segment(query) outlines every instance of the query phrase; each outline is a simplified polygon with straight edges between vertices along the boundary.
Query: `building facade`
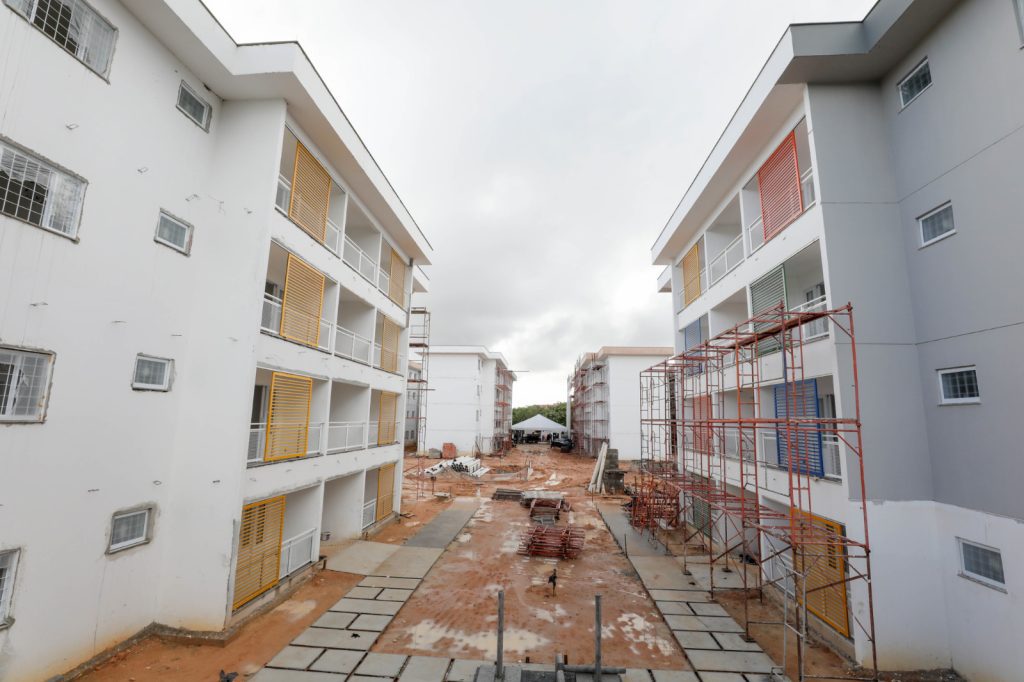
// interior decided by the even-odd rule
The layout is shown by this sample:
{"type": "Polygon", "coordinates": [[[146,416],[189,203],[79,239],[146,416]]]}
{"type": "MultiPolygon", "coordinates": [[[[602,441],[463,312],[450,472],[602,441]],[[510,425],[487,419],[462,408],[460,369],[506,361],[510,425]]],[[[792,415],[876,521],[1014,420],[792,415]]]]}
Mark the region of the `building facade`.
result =
{"type": "Polygon", "coordinates": [[[418,361],[412,360],[408,362],[407,389],[405,412],[404,444],[406,449],[416,449],[418,441],[421,391],[416,388],[422,382],[423,372],[422,364],[418,361]]]}
{"type": "MultiPolygon", "coordinates": [[[[1016,488],[1024,473],[1016,438],[1005,419],[1018,404],[1023,365],[1013,359],[1024,315],[1014,276],[1017,164],[1024,150],[1024,89],[996,86],[996,81],[1019,83],[1024,75],[1021,4],[1007,0],[881,0],[861,22],[789,27],[652,249],[653,262],[667,266],[658,286],[671,294],[676,351],[682,352],[781,302],[790,310],[816,311],[852,303],[856,327],[866,492],[871,541],[879,668],[886,669],[953,668],[973,680],[1017,679],[1024,658],[1012,635],[1024,629],[1021,606],[1024,589],[1024,507],[1016,488]]],[[[838,361],[842,337],[821,320],[805,325],[804,369],[815,383],[815,417],[851,415],[851,365],[838,361]]],[[[840,443],[823,439],[819,474],[810,491],[820,512],[850,536],[864,537],[858,496],[840,443]]],[[[869,648],[855,621],[867,617],[863,587],[837,594],[843,616],[815,622],[837,648],[863,663],[869,648]]],[[[757,457],[762,467],[777,467],[772,443],[757,443],[757,457]]],[[[780,502],[764,492],[763,505],[780,502]]]]}
{"type": "Polygon", "coordinates": [[[318,557],[321,536],[356,537],[393,517],[400,501],[408,300],[424,281],[417,268],[430,262],[429,244],[297,43],[237,45],[198,0],[5,1],[1,4],[0,231],[0,435],[0,678],[14,682],[42,680],[69,671],[154,624],[196,633],[219,633],[251,613],[318,557]]]}
{"type": "Polygon", "coordinates": [[[577,451],[596,458],[602,443],[618,450],[620,460],[638,460],[641,454],[640,407],[640,371],[674,354],[670,347],[628,347],[606,346],[595,352],[586,353],[580,357],[567,381],[567,411],[569,428],[577,451]]]}
{"type": "Polygon", "coordinates": [[[490,351],[482,346],[433,346],[429,348],[430,375],[430,418],[426,424],[426,446],[430,449],[441,449],[444,443],[453,443],[460,454],[482,453],[489,454],[502,452],[510,446],[512,417],[512,388],[516,378],[502,354],[490,351]]]}

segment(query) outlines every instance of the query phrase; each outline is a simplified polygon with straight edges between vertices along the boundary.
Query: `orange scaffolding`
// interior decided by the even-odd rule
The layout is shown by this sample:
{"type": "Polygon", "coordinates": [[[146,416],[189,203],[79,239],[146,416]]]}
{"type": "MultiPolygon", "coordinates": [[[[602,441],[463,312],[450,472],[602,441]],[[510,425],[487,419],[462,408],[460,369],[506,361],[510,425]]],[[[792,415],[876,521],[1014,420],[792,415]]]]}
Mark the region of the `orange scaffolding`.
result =
{"type": "Polygon", "coordinates": [[[570,407],[570,428],[575,449],[586,456],[596,457],[602,444],[608,442],[608,403],[607,360],[597,353],[586,353],[578,358],[572,374],[568,379],[568,388],[570,407]]]}
{"type": "Polygon", "coordinates": [[[424,493],[423,459],[427,454],[426,442],[427,408],[427,398],[429,390],[429,373],[431,313],[424,307],[412,307],[409,312],[409,339],[410,361],[415,354],[420,365],[419,374],[414,379],[410,371],[407,383],[409,397],[415,396],[416,404],[414,423],[416,444],[415,449],[416,464],[415,473],[417,499],[421,499],[424,493]]]}
{"type": "Polygon", "coordinates": [[[683,568],[687,570],[687,545],[697,540],[707,552],[711,590],[743,589],[745,636],[749,637],[754,623],[782,626],[784,639],[795,635],[798,679],[827,679],[806,673],[804,663],[810,613],[848,639],[855,627],[868,644],[871,662],[865,677],[841,679],[877,680],[875,633],[857,366],[852,306],[813,312],[794,312],[779,305],[641,372],[641,465],[630,522],[640,530],[676,529],[683,534],[683,568]],[[811,328],[819,338],[823,328],[831,335],[847,401],[844,417],[819,415],[815,379],[805,376],[805,337],[811,328]],[[861,527],[851,534],[840,524],[815,515],[812,494],[823,474],[822,443],[845,455],[848,494],[861,527]],[[751,621],[748,598],[763,597],[771,586],[784,605],[781,621],[751,621]],[[741,588],[716,585],[716,574],[738,572],[741,588]],[[848,604],[855,584],[864,603],[860,618],[848,604]]]}
{"type": "Polygon", "coordinates": [[[493,454],[504,455],[512,448],[511,430],[512,420],[512,385],[514,380],[512,372],[500,366],[497,367],[495,390],[494,434],[492,442],[493,454]]]}

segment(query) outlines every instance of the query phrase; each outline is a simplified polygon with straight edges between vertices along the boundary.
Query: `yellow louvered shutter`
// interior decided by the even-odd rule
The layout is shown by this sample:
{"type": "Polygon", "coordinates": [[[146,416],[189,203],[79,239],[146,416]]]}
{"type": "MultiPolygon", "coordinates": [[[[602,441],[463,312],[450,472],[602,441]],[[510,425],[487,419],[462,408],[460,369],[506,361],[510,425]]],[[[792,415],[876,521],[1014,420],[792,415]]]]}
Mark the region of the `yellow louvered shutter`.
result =
{"type": "Polygon", "coordinates": [[[395,475],[395,464],[393,463],[381,467],[378,472],[378,485],[376,511],[376,516],[375,520],[379,521],[392,514],[393,510],[394,485],[395,475]]]}
{"type": "Polygon", "coordinates": [[[243,508],[240,526],[233,600],[233,608],[238,608],[276,585],[280,575],[280,559],[285,501],[283,495],[247,505],[243,508]]]}
{"type": "Polygon", "coordinates": [[[387,392],[381,392],[379,403],[378,445],[387,445],[395,442],[396,429],[397,403],[398,394],[387,392]]]}
{"type": "Polygon", "coordinates": [[[285,287],[283,297],[280,334],[285,338],[315,347],[319,344],[320,321],[325,283],[325,277],[315,269],[296,256],[288,254],[285,287]]]}
{"type": "Polygon", "coordinates": [[[398,342],[400,334],[400,329],[398,325],[386,317],[383,317],[382,325],[381,356],[380,368],[390,372],[398,372],[398,342]]]}
{"type": "Polygon", "coordinates": [[[684,305],[688,305],[701,295],[699,241],[689,250],[682,260],[683,274],[684,300],[684,305]]]}
{"type": "Polygon", "coordinates": [[[307,452],[307,446],[312,385],[312,378],[276,372],[272,376],[270,393],[268,423],[264,457],[265,462],[304,456],[307,452]]]}
{"type": "Polygon", "coordinates": [[[302,229],[319,242],[324,243],[325,239],[330,197],[331,183],[330,175],[305,147],[301,143],[297,143],[292,182],[292,187],[288,216],[302,229]]]}
{"type": "MultiPolygon", "coordinates": [[[[847,595],[846,563],[842,545],[838,542],[828,542],[826,546],[807,544],[805,550],[794,552],[794,567],[798,576],[806,572],[807,609],[844,636],[850,636],[847,595]]],[[[835,522],[803,512],[796,512],[806,515],[815,526],[832,532],[838,537],[842,537],[844,533],[843,526],[835,522]]],[[[827,536],[823,533],[815,532],[814,538],[827,536]]],[[[802,593],[798,579],[797,588],[798,598],[802,593]]]]}
{"type": "Polygon", "coordinates": [[[404,309],[405,307],[404,292],[405,294],[406,265],[397,252],[393,250],[391,252],[390,275],[389,286],[389,298],[404,309]]]}

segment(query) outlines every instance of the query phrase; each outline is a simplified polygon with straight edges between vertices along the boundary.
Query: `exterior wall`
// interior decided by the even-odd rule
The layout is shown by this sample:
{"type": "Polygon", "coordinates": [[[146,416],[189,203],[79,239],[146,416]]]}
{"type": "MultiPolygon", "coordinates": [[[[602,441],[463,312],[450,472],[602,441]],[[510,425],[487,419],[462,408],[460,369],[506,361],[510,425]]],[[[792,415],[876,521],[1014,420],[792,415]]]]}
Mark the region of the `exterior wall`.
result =
{"type": "Polygon", "coordinates": [[[609,447],[618,449],[620,460],[639,460],[641,451],[640,422],[640,372],[666,358],[659,356],[617,356],[613,355],[608,357],[609,447]]]}
{"type": "Polygon", "coordinates": [[[490,420],[490,414],[483,414],[480,361],[478,355],[462,355],[432,354],[430,358],[431,372],[430,418],[427,425],[426,447],[440,450],[445,442],[453,442],[461,453],[472,453],[484,419],[490,420]]]}

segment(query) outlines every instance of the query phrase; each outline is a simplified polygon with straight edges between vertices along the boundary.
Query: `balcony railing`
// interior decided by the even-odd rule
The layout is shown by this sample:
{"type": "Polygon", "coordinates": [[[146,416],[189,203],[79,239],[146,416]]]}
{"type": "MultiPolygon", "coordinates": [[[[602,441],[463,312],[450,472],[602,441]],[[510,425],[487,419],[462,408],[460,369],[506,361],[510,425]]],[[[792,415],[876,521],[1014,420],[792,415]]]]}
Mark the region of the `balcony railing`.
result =
{"type": "Polygon", "coordinates": [[[801,189],[803,201],[803,207],[805,211],[814,204],[816,200],[816,191],[813,176],[813,167],[805,170],[801,175],[801,189]]]}
{"type": "Polygon", "coordinates": [[[371,257],[357,244],[352,239],[346,235],[344,239],[343,261],[355,270],[368,281],[375,285],[377,284],[376,279],[377,265],[371,257]]]}
{"type": "MultiPolygon", "coordinates": [[[[283,306],[283,300],[266,292],[264,296],[260,328],[276,336],[281,336],[281,326],[283,306]]],[[[315,322],[320,327],[316,347],[327,352],[331,352],[332,324],[327,320],[322,318],[315,322]]],[[[304,320],[310,328],[314,323],[313,317],[306,314],[297,312],[293,314],[309,320],[304,320]]]]}
{"type": "Polygon", "coordinates": [[[725,249],[712,259],[709,266],[710,278],[710,284],[714,284],[743,261],[744,259],[743,239],[742,234],[736,236],[725,249]]]}
{"type": "Polygon", "coordinates": [[[368,424],[368,446],[371,447],[378,445],[387,445],[399,442],[400,434],[397,429],[397,420],[384,420],[382,421],[370,421],[368,424]],[[380,443],[380,436],[383,429],[383,433],[391,433],[392,436],[388,442],[380,443]]]}
{"type": "MultiPolygon", "coordinates": [[[[824,317],[808,322],[802,325],[802,336],[804,341],[820,338],[829,335],[829,321],[827,317],[824,317]]],[[[817,312],[827,310],[827,303],[825,295],[819,297],[791,309],[796,312],[817,312]]]]}
{"type": "MultiPolygon", "coordinates": [[[[285,176],[279,174],[277,189],[275,199],[275,204],[277,208],[287,216],[289,212],[291,200],[291,193],[292,189],[290,180],[285,176]]],[[[328,249],[337,255],[339,252],[339,248],[341,236],[341,231],[337,224],[328,217],[326,223],[324,244],[328,249]]],[[[296,198],[296,203],[301,205],[302,201],[301,195],[296,198]]]]}
{"type": "Polygon", "coordinates": [[[390,291],[390,275],[382,269],[378,269],[378,278],[377,285],[379,290],[387,295],[390,291]]]}
{"type": "MultiPolygon", "coordinates": [[[[251,464],[264,461],[264,455],[266,447],[267,426],[265,422],[251,424],[247,452],[247,463],[251,464]]],[[[306,453],[302,455],[296,455],[292,458],[317,454],[321,451],[322,436],[324,424],[320,422],[308,424],[306,453]]],[[[284,430],[292,428],[289,424],[275,425],[284,430]]]]}
{"type": "Polygon", "coordinates": [[[291,193],[291,184],[289,179],[283,175],[279,175],[277,190],[275,200],[275,206],[286,214],[288,213],[291,193]]]}
{"type": "Polygon", "coordinates": [[[405,358],[405,356],[389,350],[385,352],[380,343],[374,343],[373,367],[393,373],[402,374],[402,369],[405,358]],[[396,370],[385,369],[382,365],[384,357],[388,357],[389,361],[392,354],[395,355],[396,370]]]}
{"type": "Polygon", "coordinates": [[[368,339],[339,325],[335,325],[335,331],[334,354],[343,357],[367,364],[371,364],[370,350],[373,343],[368,339]]]}
{"type": "Polygon", "coordinates": [[[375,523],[376,508],[377,500],[373,499],[363,505],[362,526],[363,529],[367,528],[375,523]]]}
{"type": "Polygon", "coordinates": [[[748,252],[751,254],[758,250],[764,243],[764,230],[762,217],[759,215],[751,224],[746,227],[746,231],[748,240],[748,252]]]}
{"type": "MultiPolygon", "coordinates": [[[[824,477],[832,479],[840,479],[842,475],[842,447],[837,435],[833,433],[822,433],[821,441],[822,473],[824,477]]],[[[760,451],[760,458],[762,462],[771,466],[785,468],[785,462],[780,462],[777,444],[777,435],[775,431],[761,431],[759,435],[760,451]]]]}
{"type": "Polygon", "coordinates": [[[328,454],[366,448],[367,446],[367,423],[359,421],[349,422],[331,422],[327,424],[327,450],[328,454]]]}
{"type": "Polygon", "coordinates": [[[311,563],[314,559],[313,553],[314,551],[316,528],[305,531],[283,542],[281,548],[279,577],[283,578],[293,573],[299,569],[311,563]]]}

